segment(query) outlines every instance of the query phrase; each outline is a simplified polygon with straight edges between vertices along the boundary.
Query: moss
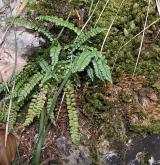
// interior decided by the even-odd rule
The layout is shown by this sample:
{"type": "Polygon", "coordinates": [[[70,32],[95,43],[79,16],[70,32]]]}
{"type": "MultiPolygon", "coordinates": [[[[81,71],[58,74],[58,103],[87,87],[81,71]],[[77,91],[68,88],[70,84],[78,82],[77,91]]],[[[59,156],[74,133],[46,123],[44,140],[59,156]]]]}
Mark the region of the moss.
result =
{"type": "MultiPolygon", "coordinates": [[[[143,29],[144,24],[147,11],[148,3],[146,0],[142,0],[140,3],[138,0],[129,0],[124,3],[122,8],[118,14],[117,18],[114,23],[111,31],[107,39],[104,49],[106,56],[109,61],[110,65],[112,66],[115,60],[116,56],[118,57],[116,63],[114,70],[114,74],[116,77],[124,73],[132,74],[134,69],[137,58],[139,46],[140,46],[141,36],[137,37],[120,51],[119,52],[119,48],[143,29]]],[[[154,25],[145,32],[145,37],[141,54],[137,69],[135,74],[146,76],[147,80],[146,84],[153,84],[159,74],[158,70],[160,65],[158,62],[160,55],[158,47],[159,43],[159,39],[156,35],[158,31],[158,26],[154,25]]],[[[108,6],[105,10],[101,17],[99,22],[98,22],[97,26],[108,28],[114,17],[119,7],[121,2],[117,0],[111,0],[108,6]]],[[[158,18],[158,13],[156,10],[156,5],[154,0],[152,0],[151,3],[150,11],[148,20],[148,24],[154,21],[158,18]]],[[[99,6],[96,12],[95,17],[91,23],[91,27],[92,26],[102,10],[105,3],[105,1],[101,1],[99,6]]],[[[99,38],[95,42],[99,42],[99,38]]]]}
{"type": "Polygon", "coordinates": [[[146,135],[149,134],[155,134],[160,132],[160,124],[153,124],[151,125],[146,126],[132,125],[130,127],[130,131],[134,133],[146,135]]]}
{"type": "Polygon", "coordinates": [[[152,86],[155,88],[160,92],[160,81],[158,81],[152,86]]]}
{"type": "MultiPolygon", "coordinates": [[[[117,76],[125,73],[132,74],[134,69],[138,53],[139,45],[140,47],[141,36],[136,37],[135,39],[119,51],[120,46],[124,44],[129,40],[135,35],[143,29],[145,19],[146,15],[148,2],[145,0],[140,1],[136,0],[131,0],[124,2],[118,14],[104,47],[104,52],[109,62],[111,67],[118,56],[114,70],[113,76],[117,78],[117,76]]],[[[143,42],[143,47],[138,65],[136,72],[137,75],[142,75],[146,76],[147,80],[146,84],[153,84],[156,80],[157,76],[159,76],[159,65],[158,61],[160,57],[160,52],[158,48],[160,43],[160,40],[156,36],[158,32],[158,25],[154,25],[147,30],[146,29],[144,44],[143,42]]],[[[87,10],[84,14],[85,17],[88,17],[87,13],[88,13],[92,1],[79,0],[65,1],[61,0],[59,1],[57,0],[53,2],[52,0],[47,1],[43,0],[39,1],[36,0],[29,3],[28,8],[28,12],[33,15],[56,15],[60,17],[66,18],[71,10],[72,11],[71,20],[78,25],[78,16],[74,14],[74,9],[87,10]],[[36,5],[36,10],[34,9],[36,5]]],[[[117,0],[110,0],[108,5],[104,11],[97,25],[97,26],[104,27],[108,29],[120,5],[121,1],[117,0]]],[[[149,24],[158,18],[158,13],[156,10],[156,5],[154,0],[152,0],[149,14],[148,23],[149,24]]],[[[96,12],[92,18],[90,22],[90,27],[94,25],[102,10],[106,1],[105,0],[101,0],[98,5],[96,12]]],[[[102,39],[103,39],[105,34],[104,33],[91,42],[100,48],[102,39]]],[[[94,4],[98,3],[94,0],[94,4]]]]}
{"type": "Polygon", "coordinates": [[[68,13],[68,3],[63,1],[64,0],[58,0],[53,2],[52,0],[43,0],[37,1],[39,0],[35,0],[30,2],[27,4],[27,7],[28,15],[32,16],[43,15],[55,15],[60,17],[64,17],[68,15],[69,11],[68,13]],[[36,5],[36,9],[35,7],[36,5]]]}
{"type": "Polygon", "coordinates": [[[96,116],[100,113],[108,111],[113,107],[113,101],[107,100],[105,95],[101,93],[96,91],[96,92],[92,89],[93,90],[89,90],[89,91],[86,95],[84,101],[84,103],[85,101],[84,106],[85,104],[83,112],[88,116],[92,116],[93,114],[93,112],[98,119],[98,116],[96,116]]]}

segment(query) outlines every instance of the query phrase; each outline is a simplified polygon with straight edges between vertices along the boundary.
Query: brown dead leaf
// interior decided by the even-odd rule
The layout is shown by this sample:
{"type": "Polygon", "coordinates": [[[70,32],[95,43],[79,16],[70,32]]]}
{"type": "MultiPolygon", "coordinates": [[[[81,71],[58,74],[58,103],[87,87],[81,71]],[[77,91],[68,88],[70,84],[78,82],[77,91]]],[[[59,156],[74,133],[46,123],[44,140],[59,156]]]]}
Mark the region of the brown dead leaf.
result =
{"type": "MultiPolygon", "coordinates": [[[[6,82],[10,79],[14,69],[15,65],[15,53],[12,51],[8,49],[2,48],[0,50],[0,82],[6,82]]],[[[21,56],[17,55],[16,73],[20,71],[27,63],[21,56]]]]}
{"type": "Polygon", "coordinates": [[[18,10],[17,9],[16,17],[19,17],[24,11],[26,7],[26,3],[24,2],[22,2],[18,10]]]}

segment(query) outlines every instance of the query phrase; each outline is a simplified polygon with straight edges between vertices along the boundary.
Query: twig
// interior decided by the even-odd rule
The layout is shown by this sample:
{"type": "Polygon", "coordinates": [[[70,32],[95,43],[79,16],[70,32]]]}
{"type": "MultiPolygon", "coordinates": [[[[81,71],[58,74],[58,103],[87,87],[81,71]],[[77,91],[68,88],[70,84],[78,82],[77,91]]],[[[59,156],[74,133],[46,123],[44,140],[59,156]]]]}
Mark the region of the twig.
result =
{"type": "Polygon", "coordinates": [[[150,5],[151,1],[149,0],[148,3],[148,5],[146,17],[144,26],[144,30],[142,36],[140,45],[138,54],[135,66],[132,76],[129,86],[129,89],[131,85],[134,77],[135,75],[135,74],[139,60],[142,48],[144,39],[145,31],[145,29],[147,25],[148,18],[150,5]]]}
{"type": "Polygon", "coordinates": [[[2,37],[0,43],[0,47],[2,45],[5,40],[6,36],[7,33],[9,29],[10,29],[12,25],[8,25],[2,37]]]}
{"type": "MultiPolygon", "coordinates": [[[[15,82],[14,80],[11,92],[11,98],[10,98],[8,111],[7,118],[6,128],[5,135],[5,145],[6,147],[7,138],[8,134],[9,122],[11,112],[12,104],[12,97],[15,87],[15,82]]],[[[13,70],[12,75],[13,76],[15,74],[17,62],[17,46],[16,35],[15,26],[13,26],[14,33],[15,39],[14,37],[15,43],[15,61],[13,70]]],[[[9,5],[11,16],[13,16],[11,6],[11,0],[9,1],[9,5]]]]}
{"type": "Polygon", "coordinates": [[[92,0],[91,3],[90,8],[89,6],[89,11],[88,15],[92,14],[91,13],[92,8],[93,6],[94,0],[92,0]]]}
{"type": "MultiPolygon", "coordinates": [[[[10,23],[12,24],[7,26],[5,31],[2,37],[0,43],[0,47],[2,45],[6,37],[6,35],[9,30],[12,26],[14,22],[14,19],[12,23],[10,23]]],[[[15,18],[19,17],[22,13],[24,10],[26,6],[26,4],[27,3],[23,2],[22,3],[20,6],[19,11],[18,9],[15,17],[15,18]]],[[[10,5],[9,4],[10,10],[10,12],[12,12],[11,9],[10,5]]],[[[14,16],[12,14],[10,15],[14,16]]],[[[10,1],[10,3],[11,3],[11,2],[10,1]]]]}
{"type": "Polygon", "coordinates": [[[65,92],[64,92],[62,97],[60,105],[56,119],[56,123],[57,121],[59,117],[59,116],[62,106],[64,100],[65,94],[65,92]]]}
{"type": "Polygon", "coordinates": [[[81,30],[81,32],[82,32],[88,23],[91,19],[96,10],[98,5],[100,1],[101,0],[97,0],[99,1],[97,2],[93,11],[83,26],[81,30]]]}
{"type": "Polygon", "coordinates": [[[111,29],[116,18],[120,10],[122,5],[125,0],[122,0],[122,1],[115,16],[112,21],[109,27],[105,37],[102,44],[101,48],[101,52],[102,52],[107,38],[111,29]]]}
{"type": "Polygon", "coordinates": [[[160,18],[159,18],[154,21],[144,29],[134,36],[124,44],[119,48],[116,54],[116,56],[112,67],[112,71],[110,72],[113,72],[115,65],[115,64],[117,60],[119,52],[123,49],[121,48],[123,48],[127,45],[134,39],[146,30],[150,28],[151,26],[155,24],[159,21],[160,21],[160,18]]]}
{"type": "Polygon", "coordinates": [[[94,26],[95,27],[99,21],[99,20],[103,13],[109,1],[110,0],[106,0],[106,2],[98,18],[94,26]]]}
{"type": "Polygon", "coordinates": [[[15,83],[14,83],[12,88],[10,102],[9,100],[9,105],[7,117],[6,125],[5,138],[5,145],[6,147],[7,138],[8,134],[9,122],[11,112],[12,104],[12,94],[14,90],[15,86],[15,83]]]}

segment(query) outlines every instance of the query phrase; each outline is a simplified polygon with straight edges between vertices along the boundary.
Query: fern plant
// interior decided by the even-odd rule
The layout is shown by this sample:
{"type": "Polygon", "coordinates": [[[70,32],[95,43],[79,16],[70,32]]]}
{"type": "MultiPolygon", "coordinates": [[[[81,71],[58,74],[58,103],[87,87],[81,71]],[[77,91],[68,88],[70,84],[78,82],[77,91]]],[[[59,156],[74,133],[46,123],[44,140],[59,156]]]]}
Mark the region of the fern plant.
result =
{"type": "MultiPolygon", "coordinates": [[[[77,35],[73,42],[62,46],[56,38],[53,38],[54,35],[49,32],[45,26],[39,25],[41,23],[34,23],[23,18],[15,18],[14,23],[37,31],[41,33],[45,36],[52,42],[47,57],[41,59],[38,63],[32,63],[27,66],[17,75],[13,79],[15,82],[15,97],[13,98],[13,102],[16,103],[12,113],[16,112],[15,113],[13,122],[11,124],[12,128],[17,114],[26,102],[30,102],[27,115],[23,126],[27,126],[33,122],[34,118],[38,118],[41,112],[45,110],[46,114],[49,114],[49,117],[53,123],[54,117],[54,111],[55,110],[51,109],[52,105],[52,99],[53,93],[57,90],[59,85],[64,82],[64,80],[69,72],[71,74],[64,85],[64,89],[63,89],[66,93],[66,102],[67,106],[70,129],[71,137],[73,143],[78,144],[79,140],[78,125],[78,113],[76,107],[76,101],[74,87],[73,85],[76,80],[77,75],[78,77],[80,72],[86,71],[89,77],[92,81],[96,78],[103,80],[106,80],[112,83],[111,75],[107,61],[100,51],[93,47],[87,46],[86,42],[91,38],[104,31],[104,29],[100,28],[94,28],[86,32],[82,32],[76,27],[71,23],[67,21],[57,17],[51,16],[40,16],[35,19],[39,21],[44,21],[48,22],[53,23],[58,26],[62,26],[71,30],[77,35]]],[[[13,23],[13,18],[7,18],[6,23],[13,23]]],[[[3,121],[7,120],[6,119],[6,115],[7,111],[4,111],[2,115],[4,116],[3,121]]],[[[3,90],[2,84],[0,87],[1,91],[3,90]]]]}

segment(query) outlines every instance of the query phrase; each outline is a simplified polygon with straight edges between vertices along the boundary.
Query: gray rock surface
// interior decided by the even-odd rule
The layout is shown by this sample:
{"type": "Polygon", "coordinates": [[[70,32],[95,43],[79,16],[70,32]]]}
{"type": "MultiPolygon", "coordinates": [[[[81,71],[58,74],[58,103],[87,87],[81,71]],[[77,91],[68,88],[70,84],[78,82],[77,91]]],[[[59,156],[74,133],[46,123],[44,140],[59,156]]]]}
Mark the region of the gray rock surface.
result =
{"type": "Polygon", "coordinates": [[[111,152],[104,154],[106,155],[103,155],[101,159],[103,159],[101,161],[103,165],[120,165],[120,163],[117,153],[113,151],[109,151],[111,152]]]}
{"type": "Polygon", "coordinates": [[[62,162],[63,162],[63,165],[90,165],[92,163],[92,159],[88,148],[84,146],[78,146],[74,145],[64,137],[61,137],[56,140],[57,146],[59,150],[62,162]]]}
{"type": "Polygon", "coordinates": [[[13,16],[15,16],[21,4],[21,0],[17,0],[12,2],[11,5],[12,12],[11,14],[10,9],[8,6],[9,1],[7,0],[0,0],[0,21],[1,19],[0,28],[0,33],[1,39],[0,44],[3,40],[3,43],[1,46],[4,48],[12,50],[10,51],[15,51],[15,41],[17,45],[17,51],[18,55],[26,54],[26,53],[32,49],[35,49],[40,47],[45,42],[44,39],[43,39],[37,35],[38,33],[31,32],[27,31],[27,29],[20,27],[16,26],[16,28],[14,29],[12,28],[8,28],[8,27],[4,22],[3,20],[8,17],[13,16]],[[3,38],[4,34],[5,35],[4,40],[3,38]],[[14,32],[15,29],[15,33],[14,32]]]}
{"type": "MultiPolygon", "coordinates": [[[[27,32],[25,28],[16,28],[15,34],[16,32],[16,39],[15,37],[14,30],[12,29],[9,30],[6,35],[4,42],[2,46],[4,48],[12,50],[10,51],[15,51],[15,44],[17,44],[17,53],[18,55],[22,55],[32,51],[32,49],[34,50],[40,48],[40,47],[44,42],[44,40],[36,35],[36,33],[33,33],[27,32]]],[[[5,27],[1,27],[0,30],[0,36],[4,36],[3,35],[5,32],[5,27]]]]}
{"type": "Polygon", "coordinates": [[[135,164],[140,165],[141,165],[141,160],[144,159],[149,163],[149,161],[151,165],[158,165],[160,164],[160,134],[154,134],[156,135],[152,135],[145,137],[147,138],[138,138],[134,139],[130,147],[127,148],[126,153],[126,164],[129,165],[135,164]],[[152,161],[152,164],[151,163],[152,161]]]}
{"type": "Polygon", "coordinates": [[[40,48],[45,42],[43,38],[38,36],[38,33],[34,32],[30,32],[26,29],[23,27],[6,25],[4,21],[4,19],[11,16],[15,16],[21,4],[21,0],[12,1],[11,2],[10,7],[11,5],[12,13],[8,4],[10,1],[6,0],[0,0],[0,50],[0,82],[7,82],[10,78],[13,72],[14,68],[16,68],[16,72],[16,73],[20,71],[27,64],[26,59],[22,59],[22,55],[32,54],[40,48]],[[16,67],[15,66],[16,63],[16,67]]]}

